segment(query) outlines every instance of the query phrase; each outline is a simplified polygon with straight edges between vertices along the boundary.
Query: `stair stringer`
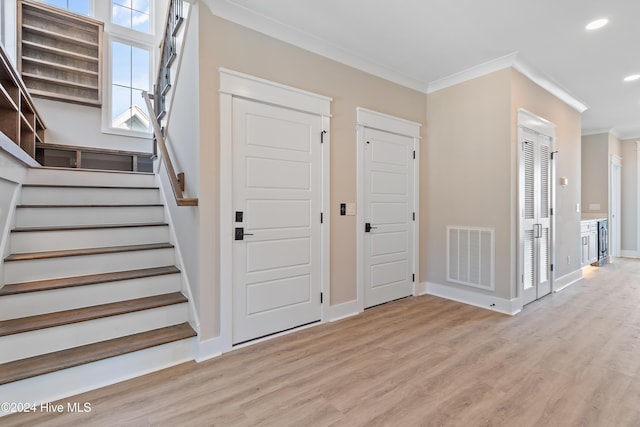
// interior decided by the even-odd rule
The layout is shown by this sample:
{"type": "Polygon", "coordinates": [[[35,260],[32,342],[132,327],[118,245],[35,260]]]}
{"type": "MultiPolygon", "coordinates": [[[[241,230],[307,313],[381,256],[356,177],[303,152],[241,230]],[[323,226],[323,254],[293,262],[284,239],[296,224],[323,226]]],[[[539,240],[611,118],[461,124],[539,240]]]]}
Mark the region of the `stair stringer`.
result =
{"type": "MultiPolygon", "coordinates": [[[[155,182],[160,190],[159,195],[160,201],[164,208],[165,220],[169,227],[169,242],[174,245],[175,263],[180,270],[181,282],[181,290],[188,300],[189,309],[188,312],[188,319],[190,324],[199,336],[200,332],[200,322],[199,313],[195,303],[188,273],[184,263],[180,243],[174,225],[174,220],[172,216],[171,211],[168,207],[168,202],[166,196],[168,190],[170,195],[172,191],[165,186],[159,172],[155,174],[155,182]]],[[[182,209],[198,209],[193,207],[179,207],[182,209]]]]}

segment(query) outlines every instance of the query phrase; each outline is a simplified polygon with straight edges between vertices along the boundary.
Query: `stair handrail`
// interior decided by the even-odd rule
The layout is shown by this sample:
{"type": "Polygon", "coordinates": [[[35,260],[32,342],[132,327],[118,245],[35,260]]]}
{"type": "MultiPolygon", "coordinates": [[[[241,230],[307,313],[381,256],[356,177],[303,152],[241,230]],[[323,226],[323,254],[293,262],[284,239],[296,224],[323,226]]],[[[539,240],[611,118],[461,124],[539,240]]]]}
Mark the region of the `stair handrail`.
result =
{"type": "MultiPolygon", "coordinates": [[[[169,178],[175,199],[178,206],[198,206],[198,198],[187,198],[183,196],[184,186],[184,173],[176,174],[175,170],[167,149],[164,137],[163,132],[157,119],[154,114],[150,114],[150,120],[153,128],[155,144],[159,147],[162,155],[162,160],[166,167],[169,178]]],[[[153,112],[153,107],[151,103],[151,97],[147,91],[143,91],[142,96],[146,104],[148,111],[153,112]]]]}
{"type": "Polygon", "coordinates": [[[198,206],[198,199],[184,197],[185,180],[184,173],[176,173],[168,151],[160,121],[165,115],[165,96],[171,87],[170,80],[170,66],[176,56],[176,34],[183,21],[183,0],[170,0],[165,23],[165,28],[160,49],[161,53],[156,82],[153,95],[144,90],[141,95],[145,101],[154,133],[153,153],[155,157],[159,146],[169,178],[174,196],[178,206],[198,206]],[[152,98],[155,105],[150,104],[152,98]]]}

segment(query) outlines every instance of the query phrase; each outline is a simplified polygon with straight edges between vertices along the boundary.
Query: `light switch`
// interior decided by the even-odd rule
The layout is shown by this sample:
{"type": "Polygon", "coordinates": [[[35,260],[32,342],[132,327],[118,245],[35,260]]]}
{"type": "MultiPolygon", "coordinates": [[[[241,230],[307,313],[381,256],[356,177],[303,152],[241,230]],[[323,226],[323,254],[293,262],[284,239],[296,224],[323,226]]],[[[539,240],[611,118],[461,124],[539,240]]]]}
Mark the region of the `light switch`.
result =
{"type": "Polygon", "coordinates": [[[356,214],[356,204],[354,203],[346,203],[346,215],[349,216],[355,216],[356,214]]]}
{"type": "Polygon", "coordinates": [[[576,212],[579,213],[580,213],[580,203],[577,203],[576,206],[576,212]]]}

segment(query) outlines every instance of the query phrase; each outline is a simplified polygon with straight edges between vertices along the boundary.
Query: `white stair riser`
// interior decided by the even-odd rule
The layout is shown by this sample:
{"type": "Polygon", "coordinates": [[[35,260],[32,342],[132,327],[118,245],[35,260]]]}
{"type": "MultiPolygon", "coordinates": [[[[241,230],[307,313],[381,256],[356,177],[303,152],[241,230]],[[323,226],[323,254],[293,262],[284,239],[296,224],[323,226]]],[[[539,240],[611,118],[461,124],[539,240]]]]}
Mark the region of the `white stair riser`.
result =
{"type": "Polygon", "coordinates": [[[98,305],[181,291],[180,274],[174,274],[119,281],[36,292],[4,296],[0,298],[0,321],[11,319],[98,305]]]}
{"type": "Polygon", "coordinates": [[[21,204],[26,205],[69,205],[98,204],[102,205],[109,204],[136,204],[140,205],[149,204],[155,204],[159,203],[159,193],[158,189],[152,188],[127,188],[57,187],[44,186],[40,187],[30,187],[29,186],[21,188],[21,204]]]}
{"type": "Polygon", "coordinates": [[[164,210],[162,206],[134,207],[90,207],[36,208],[17,208],[16,213],[16,227],[36,227],[59,226],[89,225],[131,224],[164,222],[164,210]]]}
{"type": "Polygon", "coordinates": [[[108,317],[66,325],[6,336],[0,340],[0,364],[12,361],[102,341],[183,323],[187,321],[188,304],[179,304],[115,316],[108,317]]]}
{"type": "Polygon", "coordinates": [[[11,233],[10,242],[11,253],[28,253],[59,250],[88,248],[93,247],[105,247],[169,242],[169,230],[167,225],[162,226],[152,226],[94,229],[68,230],[42,231],[16,232],[11,233]]]}
{"type": "Polygon", "coordinates": [[[4,262],[4,284],[10,284],[41,280],[69,277],[137,269],[175,265],[174,248],[165,249],[159,249],[91,255],[62,257],[43,259],[4,262]]]}
{"type": "MultiPolygon", "coordinates": [[[[40,411],[40,403],[52,402],[150,373],[192,360],[195,350],[195,338],[190,338],[115,357],[7,384],[0,386],[0,402],[29,402],[38,404],[36,413],[40,411]]],[[[84,400],[79,399],[82,408],[84,400]]],[[[7,414],[0,411],[0,417],[7,414]]],[[[94,411],[97,407],[91,406],[94,411]]]]}
{"type": "Polygon", "coordinates": [[[146,186],[153,187],[155,183],[154,175],[150,174],[119,173],[113,172],[89,171],[56,169],[36,168],[30,168],[27,174],[24,184],[30,184],[37,185],[41,184],[58,185],[78,185],[78,183],[89,186],[93,185],[112,186],[146,186]]]}

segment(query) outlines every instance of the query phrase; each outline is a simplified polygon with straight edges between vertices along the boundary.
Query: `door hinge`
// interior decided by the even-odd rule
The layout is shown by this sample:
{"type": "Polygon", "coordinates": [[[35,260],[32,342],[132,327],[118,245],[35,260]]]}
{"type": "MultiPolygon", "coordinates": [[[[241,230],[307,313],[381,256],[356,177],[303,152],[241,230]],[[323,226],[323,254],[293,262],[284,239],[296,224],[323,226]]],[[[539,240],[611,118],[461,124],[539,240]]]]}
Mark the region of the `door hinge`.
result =
{"type": "Polygon", "coordinates": [[[413,213],[413,221],[417,220],[416,219],[416,215],[414,211],[413,213]]]}
{"type": "Polygon", "coordinates": [[[323,301],[323,294],[321,291],[320,298],[320,302],[322,305],[323,301]]]}
{"type": "Polygon", "coordinates": [[[553,215],[553,208],[550,208],[550,215],[553,215]]]}
{"type": "Polygon", "coordinates": [[[323,214],[321,211],[320,218],[320,222],[322,225],[323,221],[323,214]]]}
{"type": "Polygon", "coordinates": [[[554,265],[552,264],[550,264],[550,271],[553,272],[554,270],[554,265]]]}
{"type": "Polygon", "coordinates": [[[326,130],[322,130],[321,133],[321,144],[324,143],[324,136],[327,132],[326,130]]]}
{"type": "Polygon", "coordinates": [[[415,274],[412,274],[412,282],[415,282],[415,274]]]}
{"type": "Polygon", "coordinates": [[[416,152],[414,149],[413,154],[413,159],[417,158],[416,157],[416,152]]]}

